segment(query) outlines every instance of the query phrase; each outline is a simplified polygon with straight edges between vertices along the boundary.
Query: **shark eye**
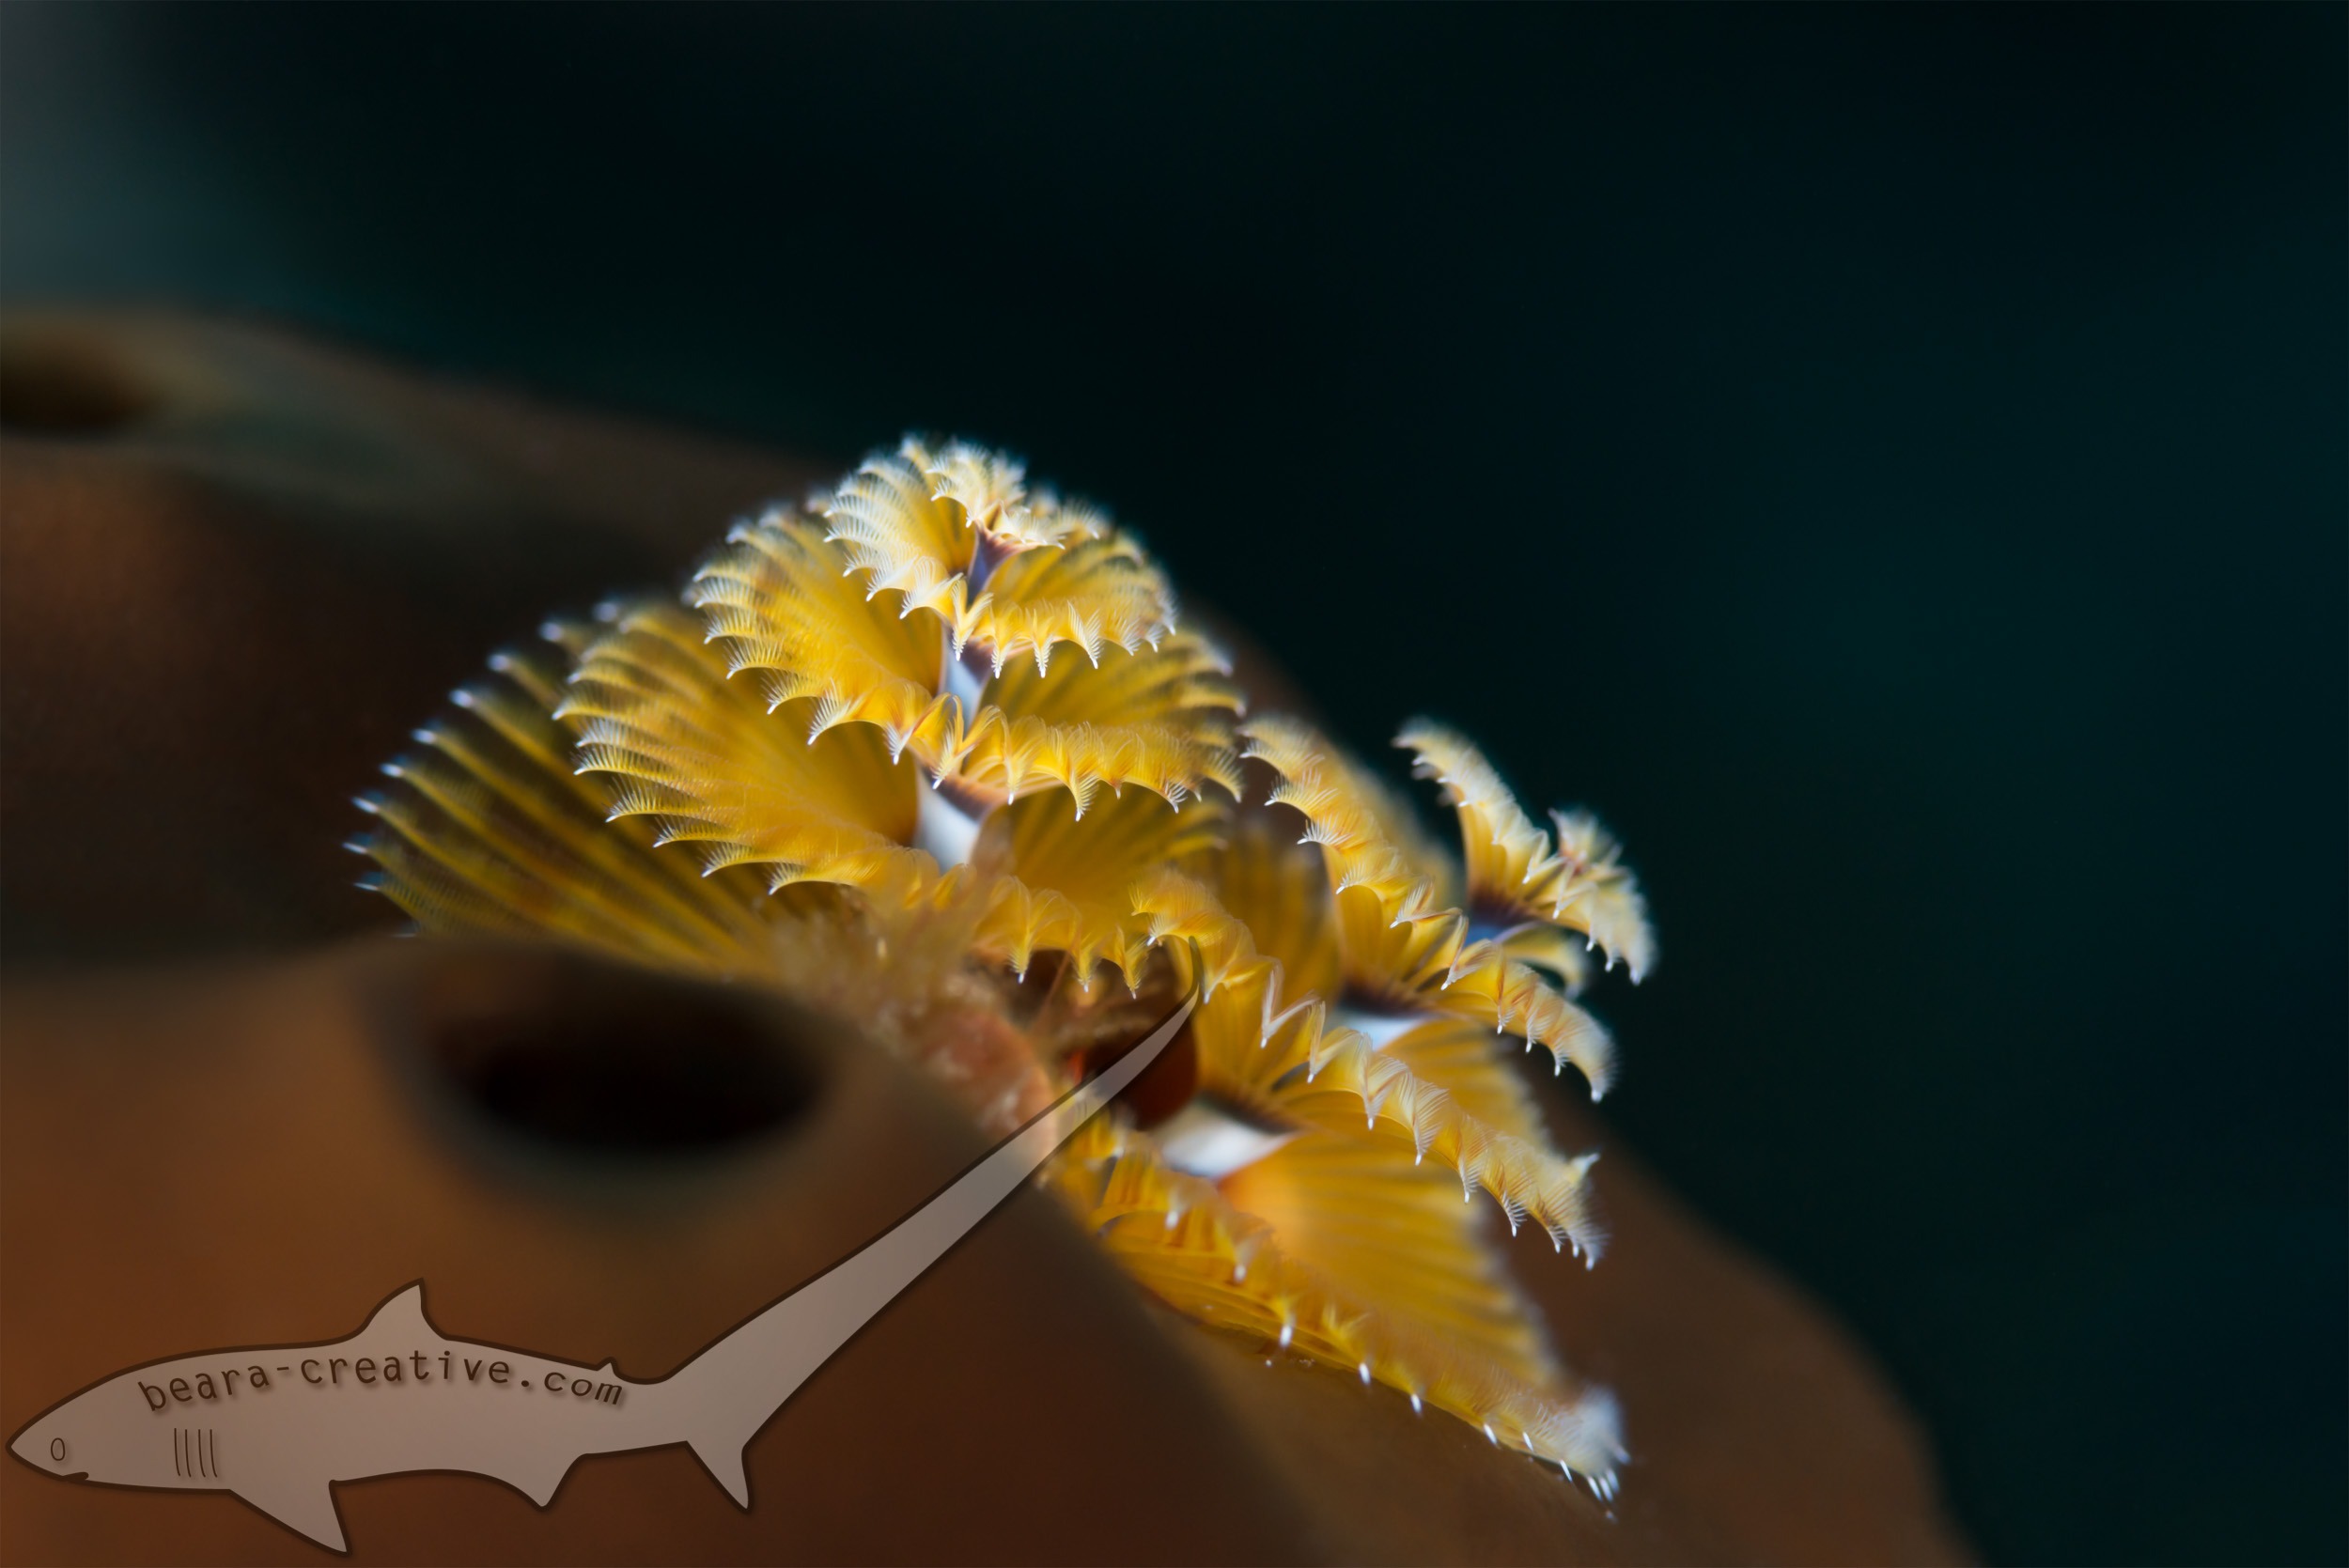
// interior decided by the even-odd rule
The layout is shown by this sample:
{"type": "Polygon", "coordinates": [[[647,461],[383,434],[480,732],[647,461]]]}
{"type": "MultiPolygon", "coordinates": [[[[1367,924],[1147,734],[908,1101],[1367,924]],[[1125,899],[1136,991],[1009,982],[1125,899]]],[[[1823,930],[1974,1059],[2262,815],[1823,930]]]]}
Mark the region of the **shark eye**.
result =
{"type": "Polygon", "coordinates": [[[684,1156],[720,1150],[770,1134],[804,1115],[817,1095],[821,1077],[806,1017],[769,999],[554,951],[490,949],[432,954],[406,997],[426,1072],[496,1131],[554,1151],[587,1156],[684,1156]]]}

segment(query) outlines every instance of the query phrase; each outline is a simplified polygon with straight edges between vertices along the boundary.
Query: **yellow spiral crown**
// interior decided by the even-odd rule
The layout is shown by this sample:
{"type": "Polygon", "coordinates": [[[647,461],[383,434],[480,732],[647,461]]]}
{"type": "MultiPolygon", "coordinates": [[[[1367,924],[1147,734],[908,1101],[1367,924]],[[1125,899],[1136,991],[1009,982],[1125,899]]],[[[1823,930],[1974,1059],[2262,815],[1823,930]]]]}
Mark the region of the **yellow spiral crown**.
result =
{"type": "Polygon", "coordinates": [[[907,442],[807,503],[737,526],[683,597],[605,606],[591,622],[550,622],[534,648],[498,655],[363,801],[375,885],[429,930],[561,938],[653,965],[774,986],[839,1011],[949,1086],[987,1127],[1008,1131],[1141,1033],[1195,982],[1205,998],[1184,1037],[1110,1116],[1095,1118],[1049,1166],[1045,1177],[1140,1283],[1204,1324],[1257,1337],[1436,1405],[1612,1495],[1622,1448],[1613,1401],[1565,1374],[1488,1234],[1487,1194],[1514,1234],[1529,1223],[1594,1262],[1604,1241],[1588,1201],[1593,1156],[1558,1153],[1513,1057],[1538,1045],[1603,1094],[1614,1072],[1609,1035],[1576,1001],[1596,952],[1638,979],[1655,959],[1642,900],[1613,843],[1587,815],[1533,822],[1470,741],[1431,722],[1408,724],[1398,741],[1455,812],[1462,853],[1443,850],[1379,779],[1296,719],[1244,716],[1226,660],[1206,638],[1182,630],[1164,574],[1107,516],[1028,484],[1019,463],[978,445],[907,442]],[[1271,781],[1268,800],[1242,800],[1249,759],[1271,781]]]}

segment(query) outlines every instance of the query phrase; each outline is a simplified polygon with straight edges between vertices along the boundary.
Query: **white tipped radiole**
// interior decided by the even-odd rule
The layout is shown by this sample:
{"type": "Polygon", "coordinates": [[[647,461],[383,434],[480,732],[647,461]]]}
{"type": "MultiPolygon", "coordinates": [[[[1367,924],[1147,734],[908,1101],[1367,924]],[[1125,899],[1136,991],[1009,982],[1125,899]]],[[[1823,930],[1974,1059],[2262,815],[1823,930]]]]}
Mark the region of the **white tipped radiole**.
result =
{"type": "Polygon", "coordinates": [[[1174,586],[1129,530],[1030,480],[1021,462],[969,442],[909,439],[806,499],[741,517],[677,594],[613,598],[489,660],[356,802],[366,827],[346,847],[377,862],[366,879],[430,931],[544,935],[696,976],[781,988],[856,1018],[995,1127],[1110,1059],[1139,1003],[1195,985],[1201,1002],[1145,1115],[1137,1093],[1079,1135],[1045,1177],[1134,1280],[1179,1312],[1470,1426],[1612,1499],[1623,1452],[1613,1401],[1564,1369],[1502,1251],[1541,1238],[1591,1267],[1604,1248],[1590,1156],[1556,1147],[1539,1100],[1571,1063],[1595,1104],[1617,1081],[1614,1040],[1579,999],[1617,965],[1639,982],[1657,959],[1643,897],[1614,840],[1587,812],[1528,813],[1470,740],[1417,720],[1397,739],[1443,806],[1445,837],[1423,828],[1407,791],[1295,718],[1251,713],[1221,647],[1178,625],[1174,586]]]}

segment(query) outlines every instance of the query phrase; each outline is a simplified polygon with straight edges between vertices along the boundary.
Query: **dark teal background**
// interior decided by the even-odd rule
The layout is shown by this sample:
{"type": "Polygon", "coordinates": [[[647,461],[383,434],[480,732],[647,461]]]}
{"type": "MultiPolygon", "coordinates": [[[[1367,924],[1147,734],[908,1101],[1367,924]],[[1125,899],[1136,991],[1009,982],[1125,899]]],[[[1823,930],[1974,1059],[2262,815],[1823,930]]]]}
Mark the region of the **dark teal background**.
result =
{"type": "Polygon", "coordinates": [[[1624,832],[1657,910],[1665,961],[1648,986],[1596,994],[1626,1047],[1617,1124],[1703,1209],[1831,1301],[1874,1345],[1932,1428],[1964,1524],[2001,1561],[2268,1561],[2349,1559],[2349,1058],[2342,980],[2349,942],[2344,9],[2295,8],[968,10],[140,9],[0,6],[0,289],[10,299],[159,297],[286,318],[428,363],[849,458],[912,427],[995,439],[1135,523],[1188,587],[1256,631],[1365,749],[1423,710],[1475,734],[1529,797],[1595,804],[1624,832]]]}

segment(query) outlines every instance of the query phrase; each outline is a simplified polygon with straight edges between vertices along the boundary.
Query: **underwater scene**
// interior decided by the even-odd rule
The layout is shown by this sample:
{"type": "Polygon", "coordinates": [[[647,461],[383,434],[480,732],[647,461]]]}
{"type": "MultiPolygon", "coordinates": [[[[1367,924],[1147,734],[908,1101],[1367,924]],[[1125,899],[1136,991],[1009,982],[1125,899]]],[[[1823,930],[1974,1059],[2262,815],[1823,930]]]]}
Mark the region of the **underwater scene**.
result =
{"type": "Polygon", "coordinates": [[[2339,8],[237,8],[16,2],[0,22],[0,1562],[2328,1562],[2349,1545],[2349,96],[2339,8]]]}

